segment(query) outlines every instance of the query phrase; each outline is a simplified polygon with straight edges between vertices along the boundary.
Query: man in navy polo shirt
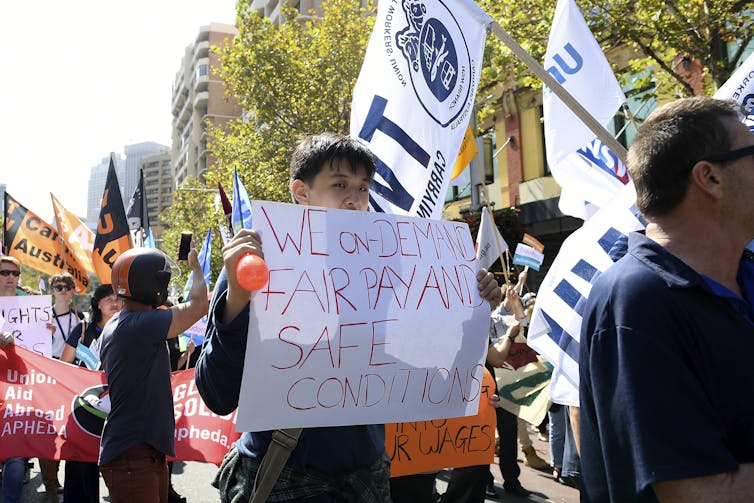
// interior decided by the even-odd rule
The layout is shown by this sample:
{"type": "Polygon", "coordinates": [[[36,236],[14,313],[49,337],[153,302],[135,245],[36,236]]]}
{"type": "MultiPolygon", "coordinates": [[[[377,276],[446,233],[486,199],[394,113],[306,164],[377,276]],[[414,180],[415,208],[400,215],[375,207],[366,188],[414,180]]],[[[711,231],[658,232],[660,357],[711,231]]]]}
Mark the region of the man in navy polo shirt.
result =
{"type": "Polygon", "coordinates": [[[628,167],[637,189],[637,205],[648,221],[646,232],[630,234],[627,254],[595,282],[586,306],[581,338],[580,370],[582,501],[751,501],[754,493],[754,377],[750,363],[754,350],[754,263],[745,247],[754,237],[754,137],[740,121],[735,103],[700,97],[678,100],[655,111],[640,128],[628,154],[628,167]]]}

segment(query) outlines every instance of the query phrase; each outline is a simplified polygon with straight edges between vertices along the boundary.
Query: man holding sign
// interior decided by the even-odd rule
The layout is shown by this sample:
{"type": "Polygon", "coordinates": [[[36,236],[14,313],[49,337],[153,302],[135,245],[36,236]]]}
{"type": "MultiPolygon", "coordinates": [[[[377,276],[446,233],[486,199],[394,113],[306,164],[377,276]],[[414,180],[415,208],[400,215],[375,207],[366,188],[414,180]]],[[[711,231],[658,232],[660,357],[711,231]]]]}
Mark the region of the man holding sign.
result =
{"type": "MultiPolygon", "coordinates": [[[[385,453],[384,426],[380,424],[313,428],[304,429],[294,447],[269,496],[271,501],[327,502],[349,500],[384,502],[391,501],[388,487],[389,461],[385,453]]],[[[262,256],[262,244],[258,233],[242,229],[223,250],[224,269],[218,280],[212,304],[204,351],[197,365],[196,380],[200,392],[207,405],[217,414],[228,414],[238,407],[249,326],[250,300],[248,292],[240,288],[235,267],[241,257],[250,253],[262,256]]],[[[367,148],[352,138],[331,134],[320,134],[305,139],[296,147],[291,164],[291,193],[298,204],[340,209],[368,211],[369,189],[375,169],[374,159],[367,148]]],[[[244,433],[225,458],[214,483],[221,493],[221,501],[246,500],[254,493],[258,483],[257,474],[276,430],[244,433]]],[[[493,275],[482,269],[476,276],[480,296],[496,305],[501,294],[493,275]]]]}

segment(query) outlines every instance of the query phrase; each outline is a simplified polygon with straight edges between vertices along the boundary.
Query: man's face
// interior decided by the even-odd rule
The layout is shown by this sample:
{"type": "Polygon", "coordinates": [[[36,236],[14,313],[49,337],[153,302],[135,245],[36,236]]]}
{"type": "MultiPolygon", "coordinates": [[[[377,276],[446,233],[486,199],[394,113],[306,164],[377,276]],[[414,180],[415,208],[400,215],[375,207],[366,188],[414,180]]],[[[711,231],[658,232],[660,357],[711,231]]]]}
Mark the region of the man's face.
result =
{"type": "Polygon", "coordinates": [[[309,185],[301,180],[294,180],[291,184],[291,190],[295,199],[301,204],[332,208],[367,211],[369,201],[369,190],[371,179],[367,176],[367,172],[363,165],[357,165],[353,171],[348,161],[336,160],[332,162],[328,161],[309,185]]]}
{"type": "MultiPolygon", "coordinates": [[[[748,239],[754,238],[754,206],[752,202],[754,198],[754,155],[747,155],[729,163],[719,171],[727,182],[725,198],[729,211],[729,219],[738,221],[744,226],[745,232],[749,233],[748,239]]],[[[738,149],[749,146],[754,145],[754,136],[744,124],[734,119],[729,120],[729,130],[731,134],[731,150],[738,149]]]]}
{"type": "Polygon", "coordinates": [[[20,269],[14,264],[7,262],[0,262],[0,296],[16,296],[16,288],[19,281],[20,269]]]}

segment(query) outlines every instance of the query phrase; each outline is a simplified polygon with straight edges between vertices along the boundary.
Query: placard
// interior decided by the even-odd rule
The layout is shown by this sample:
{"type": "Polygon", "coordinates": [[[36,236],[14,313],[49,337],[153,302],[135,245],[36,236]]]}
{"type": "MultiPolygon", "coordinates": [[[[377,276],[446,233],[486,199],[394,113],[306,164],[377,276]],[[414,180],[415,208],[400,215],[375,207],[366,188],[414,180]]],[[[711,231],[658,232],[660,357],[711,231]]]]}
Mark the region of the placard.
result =
{"type": "Polygon", "coordinates": [[[332,426],[428,420],[476,414],[481,393],[491,307],[479,296],[476,277],[478,263],[467,224],[393,215],[268,202],[252,202],[254,229],[260,234],[270,275],[268,284],[252,296],[247,347],[238,416],[238,431],[258,431],[278,428],[332,426]]]}
{"type": "Polygon", "coordinates": [[[13,335],[15,344],[45,356],[51,357],[52,351],[52,332],[47,328],[47,324],[53,320],[51,296],[47,295],[40,295],[36,296],[0,296],[0,313],[6,322],[0,329],[13,335]]]}

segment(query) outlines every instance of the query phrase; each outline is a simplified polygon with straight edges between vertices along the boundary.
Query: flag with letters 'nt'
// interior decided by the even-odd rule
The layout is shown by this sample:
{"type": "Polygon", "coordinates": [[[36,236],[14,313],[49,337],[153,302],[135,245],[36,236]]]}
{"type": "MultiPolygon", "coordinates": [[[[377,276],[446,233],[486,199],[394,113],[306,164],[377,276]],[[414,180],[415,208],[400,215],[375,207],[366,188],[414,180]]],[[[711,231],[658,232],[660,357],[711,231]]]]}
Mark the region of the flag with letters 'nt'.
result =
{"type": "Polygon", "coordinates": [[[75,254],[61,241],[59,233],[50,225],[33,212],[29,210],[12,197],[6,191],[4,201],[5,228],[4,237],[4,248],[7,255],[16,258],[20,263],[44,274],[52,275],[68,271],[73,276],[76,293],[85,293],[89,284],[89,278],[84,268],[76,258],[75,254]]]}
{"type": "MultiPolygon", "coordinates": [[[[621,187],[630,181],[625,165],[594,134],[548,87],[543,89],[543,107],[547,160],[553,176],[562,189],[559,204],[560,210],[564,213],[578,218],[587,219],[600,207],[605,205],[621,187]]],[[[545,57],[544,67],[600,124],[605,125],[611,120],[617,110],[626,100],[608,62],[573,0],[558,0],[545,57]]]]}
{"type": "Polygon", "coordinates": [[[103,195],[92,257],[97,276],[103,284],[111,283],[112,266],[120,254],[133,247],[128,225],[116,174],[113,155],[111,155],[105,187],[103,195]]]}
{"type": "Polygon", "coordinates": [[[377,17],[360,75],[354,88],[351,119],[351,135],[366,141],[375,157],[377,168],[370,192],[370,205],[375,211],[440,219],[451,174],[468,121],[474,110],[474,100],[480,73],[487,25],[493,21],[471,0],[456,0],[449,4],[434,0],[398,0],[379,3],[377,17]]]}

